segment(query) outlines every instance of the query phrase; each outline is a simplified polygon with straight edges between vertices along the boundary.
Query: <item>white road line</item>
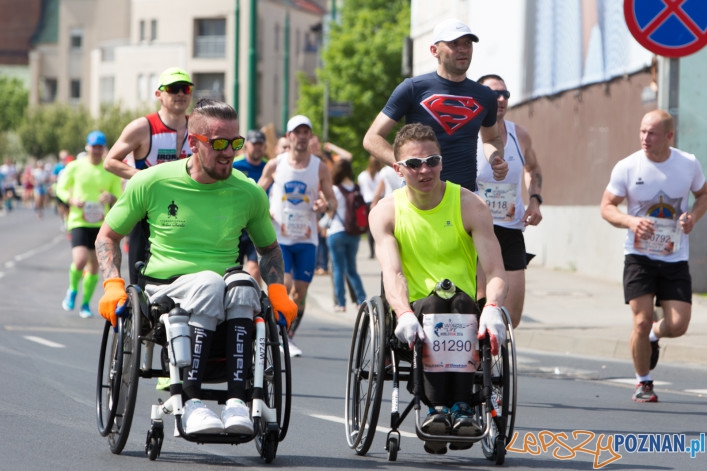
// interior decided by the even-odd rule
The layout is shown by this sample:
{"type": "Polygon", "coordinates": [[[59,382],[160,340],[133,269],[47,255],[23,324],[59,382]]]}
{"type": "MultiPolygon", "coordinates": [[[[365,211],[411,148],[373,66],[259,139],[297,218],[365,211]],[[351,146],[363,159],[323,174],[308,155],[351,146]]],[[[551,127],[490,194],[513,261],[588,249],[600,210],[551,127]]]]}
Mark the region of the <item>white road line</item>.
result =
{"type": "Polygon", "coordinates": [[[707,389],[687,389],[684,391],[700,395],[707,395],[707,389]]]}
{"type": "Polygon", "coordinates": [[[24,336],[24,338],[30,341],[35,342],[48,347],[55,348],[65,348],[65,345],[54,342],[44,339],[40,337],[32,336],[24,336]]]}
{"type": "MultiPolygon", "coordinates": [[[[344,418],[335,416],[325,415],[311,414],[311,418],[312,417],[333,422],[338,423],[345,424],[344,418]]],[[[409,432],[400,431],[401,436],[404,436],[410,438],[417,438],[417,435],[409,432]]],[[[387,427],[377,426],[375,430],[385,433],[389,432],[390,428],[387,427]]]]}

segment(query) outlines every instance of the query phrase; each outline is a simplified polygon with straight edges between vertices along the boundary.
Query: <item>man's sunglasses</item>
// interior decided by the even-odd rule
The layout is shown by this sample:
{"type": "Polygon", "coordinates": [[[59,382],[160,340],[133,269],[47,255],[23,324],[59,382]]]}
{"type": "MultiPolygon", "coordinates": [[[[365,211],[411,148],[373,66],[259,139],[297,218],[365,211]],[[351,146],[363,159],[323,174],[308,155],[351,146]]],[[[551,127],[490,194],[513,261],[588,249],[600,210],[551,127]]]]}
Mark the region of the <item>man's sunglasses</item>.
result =
{"type": "Polygon", "coordinates": [[[244,146],[245,138],[241,136],[236,137],[232,139],[220,138],[210,139],[205,136],[198,134],[190,134],[197,139],[205,143],[209,143],[214,151],[221,151],[226,150],[230,145],[234,151],[240,150],[244,146]]]}
{"type": "Polygon", "coordinates": [[[493,91],[496,95],[496,96],[500,98],[502,95],[507,101],[510,97],[510,92],[507,90],[493,90],[493,91]]]}
{"type": "Polygon", "coordinates": [[[415,170],[420,169],[424,163],[430,168],[433,168],[440,164],[442,157],[441,155],[431,155],[424,158],[410,158],[397,163],[410,169],[415,170]]]}
{"type": "Polygon", "coordinates": [[[170,94],[178,94],[180,91],[187,95],[191,94],[193,87],[193,85],[186,83],[172,83],[174,84],[160,86],[159,90],[164,91],[170,94]]]}

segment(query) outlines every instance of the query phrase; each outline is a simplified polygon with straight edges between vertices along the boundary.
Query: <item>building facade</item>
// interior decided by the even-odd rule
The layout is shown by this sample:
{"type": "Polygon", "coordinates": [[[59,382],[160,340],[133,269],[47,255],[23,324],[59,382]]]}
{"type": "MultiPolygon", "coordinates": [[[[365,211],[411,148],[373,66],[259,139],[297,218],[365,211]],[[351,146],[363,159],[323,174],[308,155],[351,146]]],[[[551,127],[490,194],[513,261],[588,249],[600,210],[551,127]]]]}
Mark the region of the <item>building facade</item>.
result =
{"type": "Polygon", "coordinates": [[[167,67],[178,66],[189,72],[195,84],[195,98],[208,97],[226,101],[234,105],[243,119],[251,109],[257,110],[253,120],[259,127],[273,122],[278,127],[283,109],[294,109],[297,94],[295,75],[299,70],[313,77],[317,65],[321,26],[325,13],[325,0],[212,0],[201,2],[180,0],[45,0],[44,25],[39,32],[30,55],[31,86],[30,105],[59,101],[83,106],[97,116],[103,103],[118,103],[131,110],[154,104],[159,75],[167,67]],[[257,12],[255,21],[250,17],[253,11],[257,12]],[[250,77],[255,77],[255,86],[250,83],[250,77]],[[289,93],[284,93],[284,86],[289,86],[289,93]],[[289,16],[289,38],[286,33],[289,16]],[[282,102],[288,94],[288,103],[282,102]]]}

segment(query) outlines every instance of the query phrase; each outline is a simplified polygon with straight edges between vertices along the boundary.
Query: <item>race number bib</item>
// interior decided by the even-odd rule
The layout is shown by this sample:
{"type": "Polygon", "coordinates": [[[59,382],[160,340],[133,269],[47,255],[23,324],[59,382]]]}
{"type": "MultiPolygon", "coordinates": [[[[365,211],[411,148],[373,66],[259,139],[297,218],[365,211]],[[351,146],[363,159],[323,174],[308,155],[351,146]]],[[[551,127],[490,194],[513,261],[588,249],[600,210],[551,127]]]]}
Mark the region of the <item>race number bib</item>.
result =
{"type": "Polygon", "coordinates": [[[83,218],[86,222],[91,223],[95,223],[100,222],[104,219],[105,213],[105,207],[103,204],[96,202],[86,202],[82,208],[83,214],[83,218]]]}
{"type": "Polygon", "coordinates": [[[679,249],[682,231],[677,220],[665,218],[648,217],[654,224],[654,232],[650,239],[641,239],[634,235],[634,248],[640,252],[652,255],[670,255],[679,249]]]}
{"type": "Polygon", "coordinates": [[[476,315],[468,314],[435,313],[437,314],[423,314],[423,329],[426,337],[423,344],[422,364],[424,372],[473,372],[477,370],[479,362],[477,331],[478,331],[476,315]]]}
{"type": "Polygon", "coordinates": [[[494,220],[505,221],[513,221],[516,209],[515,204],[518,186],[511,183],[504,183],[484,182],[478,181],[479,194],[484,200],[491,211],[494,220]]]}
{"type": "Polygon", "coordinates": [[[310,223],[312,215],[312,211],[309,208],[303,209],[288,207],[284,207],[282,213],[282,227],[283,235],[296,239],[308,239],[311,234],[311,230],[310,223]]]}

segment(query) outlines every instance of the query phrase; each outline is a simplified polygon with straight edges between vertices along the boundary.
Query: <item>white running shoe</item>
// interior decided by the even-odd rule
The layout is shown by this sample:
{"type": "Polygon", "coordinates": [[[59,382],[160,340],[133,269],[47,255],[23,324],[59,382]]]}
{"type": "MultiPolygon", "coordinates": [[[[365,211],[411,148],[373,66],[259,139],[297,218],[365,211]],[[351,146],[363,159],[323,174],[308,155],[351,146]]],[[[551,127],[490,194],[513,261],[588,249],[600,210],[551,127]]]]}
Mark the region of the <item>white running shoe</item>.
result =
{"type": "Polygon", "coordinates": [[[294,342],[292,338],[288,338],[288,342],[290,357],[298,357],[302,356],[302,351],[294,342]]]}
{"type": "Polygon", "coordinates": [[[223,423],[214,412],[209,409],[200,399],[190,399],[185,403],[184,412],[182,418],[185,434],[199,433],[212,434],[222,433],[224,429],[223,423]]]}
{"type": "Polygon", "coordinates": [[[254,430],[254,426],[252,421],[250,418],[250,412],[246,404],[240,399],[233,398],[228,400],[223,408],[221,416],[225,431],[228,433],[243,434],[252,434],[254,430]]]}

